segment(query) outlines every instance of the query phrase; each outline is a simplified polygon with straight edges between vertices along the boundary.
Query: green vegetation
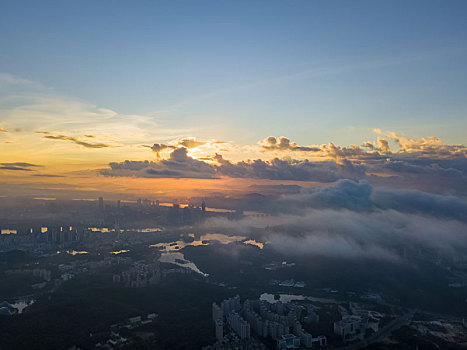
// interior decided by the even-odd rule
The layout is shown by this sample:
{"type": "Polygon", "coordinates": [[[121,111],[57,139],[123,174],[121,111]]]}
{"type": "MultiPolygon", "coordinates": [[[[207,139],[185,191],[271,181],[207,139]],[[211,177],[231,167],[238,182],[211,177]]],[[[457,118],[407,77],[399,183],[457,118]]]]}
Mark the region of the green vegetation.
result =
{"type": "Polygon", "coordinates": [[[0,349],[65,349],[75,344],[86,349],[90,348],[108,333],[111,324],[123,322],[129,317],[140,315],[145,316],[153,311],[159,315],[155,322],[144,327],[145,331],[154,333],[154,338],[147,340],[138,340],[138,347],[147,348],[148,342],[158,349],[182,349],[197,348],[214,342],[214,329],[211,319],[211,305],[214,300],[221,300],[235,294],[225,289],[195,280],[191,276],[175,275],[171,276],[160,285],[137,289],[132,289],[113,284],[103,275],[81,276],[67,282],[54,294],[43,296],[22,315],[0,318],[0,327],[2,334],[0,341],[0,349]],[[98,334],[90,339],[89,333],[98,334]]]}

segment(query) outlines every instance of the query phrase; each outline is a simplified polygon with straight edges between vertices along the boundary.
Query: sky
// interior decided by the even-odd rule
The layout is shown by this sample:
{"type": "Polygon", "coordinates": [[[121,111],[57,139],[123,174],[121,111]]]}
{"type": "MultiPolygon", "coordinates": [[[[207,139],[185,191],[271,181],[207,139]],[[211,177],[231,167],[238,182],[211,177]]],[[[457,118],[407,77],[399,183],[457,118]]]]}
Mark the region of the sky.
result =
{"type": "Polygon", "coordinates": [[[1,1],[0,9],[0,189],[9,195],[57,195],[59,189],[92,195],[102,189],[124,195],[137,195],[150,189],[156,197],[162,188],[207,188],[215,192],[227,182],[233,187],[246,188],[256,182],[331,183],[342,179],[363,180],[379,185],[405,187],[440,193],[465,195],[467,126],[467,3],[460,1],[188,1],[1,1]],[[444,186],[446,176],[454,177],[444,186]]]}

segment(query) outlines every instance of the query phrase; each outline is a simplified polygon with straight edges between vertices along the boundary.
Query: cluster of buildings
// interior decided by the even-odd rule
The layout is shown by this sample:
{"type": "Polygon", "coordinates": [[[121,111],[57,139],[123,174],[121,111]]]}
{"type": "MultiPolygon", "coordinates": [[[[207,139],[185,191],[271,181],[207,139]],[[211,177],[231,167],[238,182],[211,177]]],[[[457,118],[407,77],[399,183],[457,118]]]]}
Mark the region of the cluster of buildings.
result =
{"type": "Polygon", "coordinates": [[[249,322],[248,322],[244,319],[235,311],[231,311],[227,316],[227,322],[230,327],[235,333],[239,335],[241,339],[250,339],[251,335],[251,331],[249,322]]]}
{"type": "Polygon", "coordinates": [[[286,280],[282,280],[284,281],[277,280],[273,280],[269,283],[272,285],[276,285],[284,287],[289,287],[302,288],[306,286],[306,283],[303,281],[297,281],[293,279],[290,279],[286,280]]]}
{"type": "Polygon", "coordinates": [[[320,320],[318,316],[314,311],[312,307],[307,307],[294,303],[283,303],[279,302],[272,304],[262,300],[245,300],[242,304],[239,295],[222,301],[220,305],[213,303],[212,308],[212,317],[215,324],[217,342],[221,343],[225,342],[225,335],[227,329],[237,334],[240,339],[247,340],[251,338],[252,331],[256,335],[263,338],[270,338],[277,341],[277,349],[284,349],[297,348],[301,346],[308,348],[319,345],[324,346],[328,343],[325,336],[314,337],[309,333],[304,330],[300,321],[311,322],[320,320]]]}
{"type": "Polygon", "coordinates": [[[134,288],[140,288],[160,283],[161,279],[161,271],[159,263],[157,261],[149,264],[138,262],[133,263],[131,267],[127,270],[119,274],[113,274],[113,282],[123,284],[127,287],[134,288]]]}
{"type": "Polygon", "coordinates": [[[273,262],[265,264],[262,266],[267,270],[278,270],[278,269],[294,267],[296,264],[292,262],[282,261],[283,262],[274,261],[273,262]]]}
{"type": "Polygon", "coordinates": [[[342,319],[338,321],[334,322],[334,333],[342,337],[343,341],[363,340],[367,332],[367,331],[378,332],[380,319],[384,316],[379,313],[374,311],[359,309],[355,303],[350,303],[350,312],[342,306],[339,306],[339,310],[341,314],[342,319]]]}
{"type": "MultiPolygon", "coordinates": [[[[196,206],[191,204],[183,207],[177,203],[173,203],[171,207],[166,204],[161,205],[160,200],[152,200],[145,198],[137,198],[136,207],[137,214],[142,214],[156,216],[161,220],[168,224],[190,224],[204,217],[206,210],[206,204],[203,200],[201,206],[196,206]],[[164,218],[164,212],[166,215],[164,218]]],[[[99,213],[103,216],[109,216],[109,218],[117,216],[122,219],[125,214],[129,214],[128,206],[122,207],[120,201],[117,201],[115,207],[111,207],[110,205],[105,203],[103,198],[99,196],[98,203],[99,213]]]]}
{"type": "Polygon", "coordinates": [[[141,315],[128,318],[126,322],[118,324],[112,325],[111,326],[111,330],[114,331],[114,330],[124,328],[129,329],[133,329],[143,325],[145,325],[153,322],[158,316],[156,313],[151,313],[146,316],[147,317],[139,316],[141,315]]]}
{"type": "MultiPolygon", "coordinates": [[[[125,265],[131,264],[133,260],[129,257],[112,256],[108,256],[103,259],[99,260],[81,260],[73,261],[69,263],[65,264],[58,264],[58,270],[62,273],[68,273],[74,275],[76,275],[87,272],[94,273],[102,269],[110,266],[125,265]]],[[[69,254],[87,254],[87,252],[77,252],[73,251],[69,254]]]]}
{"type": "MultiPolygon", "coordinates": [[[[117,274],[113,274],[113,283],[122,284],[126,287],[133,288],[142,288],[153,285],[160,284],[161,280],[171,274],[192,274],[191,268],[181,267],[162,269],[158,260],[156,258],[153,263],[135,262],[126,270],[117,274]]],[[[120,258],[125,260],[128,264],[131,262],[131,258],[120,258]]]]}
{"type": "MultiPolygon", "coordinates": [[[[148,208],[152,208],[159,209],[160,207],[160,202],[161,201],[157,200],[156,201],[145,198],[145,199],[138,198],[137,201],[137,206],[139,209],[148,208]]],[[[117,208],[121,207],[120,206],[120,201],[117,201],[117,208]]]]}
{"type": "Polygon", "coordinates": [[[38,277],[44,280],[43,281],[32,285],[33,290],[36,290],[44,288],[47,284],[47,283],[51,281],[52,273],[51,271],[43,268],[36,268],[32,270],[33,277],[38,277]]]}
{"type": "Polygon", "coordinates": [[[245,340],[240,339],[236,333],[232,332],[225,335],[223,342],[217,342],[211,345],[203,347],[202,350],[240,350],[238,349],[245,350],[266,350],[268,349],[263,343],[256,339],[252,338],[245,340]]]}
{"type": "Polygon", "coordinates": [[[12,229],[10,224],[9,229],[2,229],[2,233],[0,236],[0,251],[7,251],[13,249],[21,249],[30,251],[37,250],[45,250],[59,248],[65,248],[70,246],[74,243],[79,242],[89,237],[91,233],[88,229],[83,226],[74,227],[68,226],[51,226],[45,227],[41,226],[19,225],[13,225],[12,229]]]}
{"type": "Polygon", "coordinates": [[[16,274],[31,274],[35,277],[42,279],[42,281],[31,285],[33,290],[40,290],[48,286],[53,288],[52,290],[60,286],[62,283],[72,279],[77,275],[84,273],[95,273],[101,269],[114,265],[129,264],[132,262],[132,258],[124,257],[112,256],[96,261],[80,260],[71,262],[66,264],[60,264],[57,266],[58,274],[48,269],[39,267],[33,268],[25,268],[5,270],[5,274],[9,275],[16,274]]]}
{"type": "Polygon", "coordinates": [[[128,318],[125,322],[114,324],[110,326],[110,335],[106,341],[101,341],[94,345],[96,348],[113,349],[114,347],[118,347],[122,345],[130,343],[130,339],[121,335],[119,330],[126,329],[134,329],[139,327],[145,325],[152,323],[159,315],[155,313],[149,313],[146,317],[142,316],[136,316],[128,318]]]}
{"type": "Polygon", "coordinates": [[[167,217],[167,224],[191,224],[202,219],[206,214],[206,204],[203,200],[201,207],[198,207],[191,204],[182,208],[179,204],[174,203],[169,209],[167,217]]]}
{"type": "Polygon", "coordinates": [[[51,274],[52,276],[51,270],[46,269],[42,268],[36,268],[32,270],[32,272],[33,276],[41,278],[45,281],[47,281],[47,282],[51,280],[51,274]]]}
{"type": "Polygon", "coordinates": [[[162,224],[177,225],[191,224],[201,220],[206,216],[207,207],[204,200],[200,206],[190,205],[185,206],[174,203],[170,206],[160,204],[158,200],[138,199],[136,205],[127,203],[123,207],[120,201],[116,201],[116,205],[111,205],[100,196],[97,201],[76,206],[64,204],[48,203],[46,205],[59,208],[63,211],[73,215],[76,219],[73,224],[65,225],[62,219],[60,223],[39,224],[39,218],[28,223],[25,219],[20,222],[13,221],[0,227],[0,251],[6,251],[17,249],[28,251],[50,251],[54,249],[70,248],[75,243],[87,241],[91,238],[95,240],[103,231],[98,232],[80,223],[84,222],[93,223],[98,226],[103,226],[111,227],[106,232],[121,232],[120,226],[150,218],[162,224]]]}

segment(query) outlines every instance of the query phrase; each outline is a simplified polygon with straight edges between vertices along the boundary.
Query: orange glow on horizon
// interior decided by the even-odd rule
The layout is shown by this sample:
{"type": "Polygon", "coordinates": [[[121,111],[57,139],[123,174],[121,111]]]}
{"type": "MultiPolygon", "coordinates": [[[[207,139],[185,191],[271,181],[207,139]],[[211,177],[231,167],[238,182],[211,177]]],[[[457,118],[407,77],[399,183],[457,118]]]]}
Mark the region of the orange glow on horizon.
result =
{"type": "MultiPolygon", "coordinates": [[[[15,192],[14,188],[21,189],[20,195],[29,196],[36,198],[82,199],[96,198],[101,194],[110,199],[132,200],[141,197],[171,201],[177,199],[183,202],[191,197],[201,197],[211,195],[235,196],[258,191],[258,187],[250,187],[254,186],[297,185],[304,187],[312,187],[325,185],[325,183],[301,181],[266,180],[261,179],[231,178],[225,177],[214,179],[168,178],[107,177],[98,174],[94,171],[88,174],[73,173],[62,177],[36,177],[29,173],[18,176],[14,174],[6,174],[3,178],[3,183],[15,192]]],[[[266,187],[262,193],[268,193],[268,188],[266,187]]]]}

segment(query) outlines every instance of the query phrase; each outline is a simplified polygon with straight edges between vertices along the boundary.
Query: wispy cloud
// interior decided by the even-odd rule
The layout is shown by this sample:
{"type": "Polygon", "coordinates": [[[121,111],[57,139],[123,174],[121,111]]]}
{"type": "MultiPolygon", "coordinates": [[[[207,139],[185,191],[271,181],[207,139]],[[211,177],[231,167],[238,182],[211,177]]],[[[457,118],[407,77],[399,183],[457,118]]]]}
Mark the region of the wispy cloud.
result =
{"type": "Polygon", "coordinates": [[[0,166],[0,169],[3,170],[21,171],[31,171],[33,170],[28,168],[16,166],[0,166]]]}
{"type": "Polygon", "coordinates": [[[42,165],[40,165],[24,162],[12,162],[8,163],[0,163],[0,165],[5,166],[11,166],[28,167],[42,167],[42,165]]]}
{"type": "Polygon", "coordinates": [[[105,143],[97,142],[93,142],[95,143],[84,141],[82,140],[77,137],[62,135],[48,135],[47,136],[48,132],[36,132],[39,133],[45,133],[46,135],[42,137],[45,139],[55,140],[59,140],[71,142],[84,147],[87,148],[109,148],[118,147],[117,145],[113,145],[105,143]]]}
{"type": "Polygon", "coordinates": [[[0,170],[21,171],[28,171],[26,172],[36,170],[32,168],[41,167],[43,166],[35,164],[24,162],[3,162],[5,163],[0,163],[0,170]]]}
{"type": "Polygon", "coordinates": [[[66,176],[54,174],[34,174],[31,176],[40,177],[57,178],[65,177],[66,176]]]}
{"type": "Polygon", "coordinates": [[[46,87],[39,83],[8,74],[0,73],[0,113],[1,131],[21,129],[23,134],[17,135],[17,139],[21,138],[30,143],[34,141],[23,137],[25,133],[36,131],[52,132],[57,135],[84,135],[79,138],[116,138],[121,145],[131,146],[135,144],[148,143],[155,138],[165,140],[180,138],[183,134],[187,135],[187,130],[181,127],[174,129],[160,127],[156,117],[148,115],[125,114],[81,100],[59,95],[53,89],[46,87]]]}
{"type": "Polygon", "coordinates": [[[164,112],[166,113],[175,111],[190,104],[244,90],[276,85],[292,81],[310,80],[328,76],[361,71],[372,70],[389,67],[420,62],[444,56],[459,54],[467,50],[463,47],[446,47],[444,50],[416,52],[377,59],[370,61],[354,63],[338,63],[333,65],[314,67],[296,72],[274,76],[259,80],[241,83],[235,86],[230,86],[190,98],[186,99],[167,108],[164,112]]]}
{"type": "Polygon", "coordinates": [[[35,81],[19,77],[8,73],[4,73],[0,72],[0,91],[8,89],[9,90],[13,89],[17,87],[24,89],[24,88],[38,90],[43,90],[47,89],[45,86],[35,81]]]}

